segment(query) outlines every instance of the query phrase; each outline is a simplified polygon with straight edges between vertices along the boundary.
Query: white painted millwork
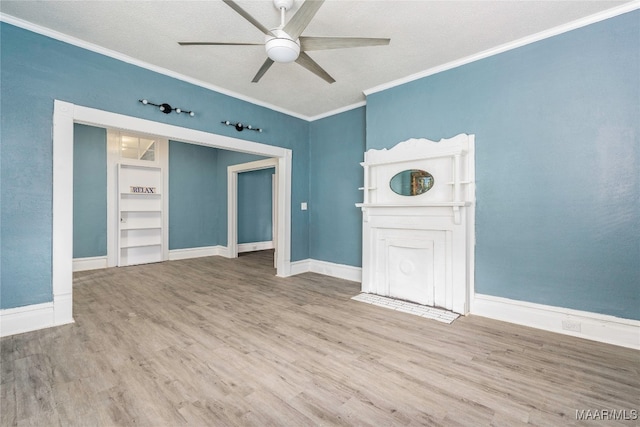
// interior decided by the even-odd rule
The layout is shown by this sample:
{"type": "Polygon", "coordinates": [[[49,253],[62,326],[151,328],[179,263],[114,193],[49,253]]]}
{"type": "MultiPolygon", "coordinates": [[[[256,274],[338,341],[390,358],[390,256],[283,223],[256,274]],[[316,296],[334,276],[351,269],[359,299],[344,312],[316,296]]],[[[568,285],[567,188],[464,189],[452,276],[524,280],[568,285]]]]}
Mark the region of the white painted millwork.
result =
{"type": "Polygon", "coordinates": [[[174,249],[169,251],[168,259],[171,261],[195,258],[204,257],[215,256],[219,256],[228,257],[227,251],[227,247],[218,245],[216,246],[201,247],[178,249],[174,249]]]}
{"type": "Polygon", "coordinates": [[[475,294],[471,306],[471,314],[526,326],[553,332],[640,350],[640,321],[578,310],[534,303],[487,295],[475,294]]]}
{"type": "Polygon", "coordinates": [[[237,244],[237,252],[239,253],[257,251],[267,250],[274,249],[273,241],[263,241],[261,242],[253,242],[237,244]]]}
{"type": "MultiPolygon", "coordinates": [[[[227,239],[227,256],[231,258],[237,257],[239,252],[255,250],[259,250],[257,244],[245,244],[242,246],[237,243],[237,209],[238,173],[274,168],[275,170],[273,182],[275,184],[279,183],[282,175],[280,171],[282,166],[280,161],[276,158],[267,159],[250,162],[228,166],[227,171],[227,224],[228,228],[227,239]]],[[[275,249],[274,260],[275,267],[278,269],[278,275],[282,275],[278,264],[280,257],[278,242],[280,238],[280,233],[284,227],[281,226],[283,218],[281,214],[285,208],[284,201],[280,195],[285,195],[279,189],[279,185],[273,186],[272,201],[272,211],[273,215],[272,226],[273,233],[272,238],[272,244],[269,248],[264,242],[259,246],[263,249],[275,249]]],[[[286,270],[290,270],[289,266],[286,270]]]]}
{"type": "Polygon", "coordinates": [[[125,164],[118,164],[118,210],[119,214],[118,239],[118,267],[124,266],[164,261],[163,248],[166,244],[163,239],[165,222],[164,217],[163,171],[160,167],[125,164]]]}
{"type": "Polygon", "coordinates": [[[391,149],[369,150],[365,153],[364,170],[364,203],[356,205],[363,211],[363,251],[362,292],[403,299],[425,305],[441,307],[462,314],[468,314],[470,297],[473,291],[475,195],[474,135],[461,134],[438,142],[422,139],[411,139],[400,143],[391,149]],[[402,196],[392,191],[389,182],[398,172],[415,168],[429,172],[434,178],[433,187],[426,193],[416,196],[402,196]]]}
{"type": "Polygon", "coordinates": [[[73,272],[85,271],[105,268],[109,267],[108,262],[108,256],[99,256],[95,257],[73,258],[73,272]]]}

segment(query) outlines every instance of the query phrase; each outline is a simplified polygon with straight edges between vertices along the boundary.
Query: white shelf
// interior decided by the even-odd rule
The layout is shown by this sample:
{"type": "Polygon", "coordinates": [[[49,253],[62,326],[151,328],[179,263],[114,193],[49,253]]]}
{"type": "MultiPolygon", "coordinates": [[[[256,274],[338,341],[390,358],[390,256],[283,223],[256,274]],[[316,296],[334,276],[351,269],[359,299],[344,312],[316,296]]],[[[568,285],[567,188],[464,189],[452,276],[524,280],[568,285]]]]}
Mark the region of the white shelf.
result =
{"type": "Polygon", "coordinates": [[[120,220],[118,237],[119,253],[118,265],[122,266],[162,261],[163,235],[163,222],[162,169],[157,167],[137,166],[120,164],[118,177],[119,181],[119,215],[120,220]],[[134,192],[129,190],[136,188],[154,188],[155,193],[134,192]]]}
{"type": "Polygon", "coordinates": [[[137,226],[135,227],[121,227],[120,231],[127,231],[146,230],[153,230],[157,229],[160,230],[163,228],[159,226],[137,226]]]}
{"type": "Polygon", "coordinates": [[[470,202],[433,202],[431,203],[410,204],[390,203],[360,203],[356,204],[357,207],[370,208],[378,208],[411,207],[463,207],[472,205],[470,202]]]}
{"type": "Polygon", "coordinates": [[[121,249],[140,248],[141,247],[160,246],[161,246],[161,243],[149,243],[145,244],[139,244],[123,245],[122,244],[121,249]]]}

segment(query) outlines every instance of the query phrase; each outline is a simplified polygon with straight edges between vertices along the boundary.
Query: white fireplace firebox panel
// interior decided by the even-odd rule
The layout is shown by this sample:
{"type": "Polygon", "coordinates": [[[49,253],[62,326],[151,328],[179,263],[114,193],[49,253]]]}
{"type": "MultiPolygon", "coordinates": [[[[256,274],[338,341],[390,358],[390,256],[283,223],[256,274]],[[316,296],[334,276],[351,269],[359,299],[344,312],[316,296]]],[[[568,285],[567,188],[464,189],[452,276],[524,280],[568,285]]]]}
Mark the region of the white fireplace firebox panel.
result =
{"type": "Polygon", "coordinates": [[[424,139],[412,139],[400,143],[391,149],[369,150],[365,153],[364,170],[364,202],[356,205],[363,210],[363,241],[362,292],[391,297],[430,306],[440,307],[462,314],[467,314],[473,286],[474,256],[475,185],[474,135],[461,134],[452,138],[435,141],[424,139]]]}

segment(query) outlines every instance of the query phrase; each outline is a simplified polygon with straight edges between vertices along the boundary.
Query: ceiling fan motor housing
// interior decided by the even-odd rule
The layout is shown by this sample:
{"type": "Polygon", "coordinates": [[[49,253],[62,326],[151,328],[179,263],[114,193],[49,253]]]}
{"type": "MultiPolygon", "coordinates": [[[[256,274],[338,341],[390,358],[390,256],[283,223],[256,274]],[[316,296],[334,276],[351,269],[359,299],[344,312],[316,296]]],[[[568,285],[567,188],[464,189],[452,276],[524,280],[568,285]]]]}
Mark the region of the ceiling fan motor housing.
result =
{"type": "Polygon", "coordinates": [[[287,33],[280,29],[272,29],[271,32],[275,37],[268,35],[265,36],[265,49],[269,58],[278,63],[287,63],[295,61],[298,57],[300,52],[300,45],[298,40],[292,40],[290,36],[287,33]]]}

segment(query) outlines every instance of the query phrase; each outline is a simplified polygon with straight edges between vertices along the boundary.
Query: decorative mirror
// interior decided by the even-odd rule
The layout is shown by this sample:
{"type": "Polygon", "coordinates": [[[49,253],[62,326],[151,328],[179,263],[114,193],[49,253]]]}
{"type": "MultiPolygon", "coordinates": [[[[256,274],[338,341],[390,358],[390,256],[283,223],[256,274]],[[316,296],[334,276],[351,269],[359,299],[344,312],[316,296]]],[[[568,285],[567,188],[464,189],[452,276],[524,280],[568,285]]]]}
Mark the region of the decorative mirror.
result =
{"type": "Polygon", "coordinates": [[[433,186],[434,182],[434,178],[430,173],[423,170],[415,169],[401,171],[390,179],[390,188],[397,194],[405,196],[415,196],[428,192],[433,186]]]}

